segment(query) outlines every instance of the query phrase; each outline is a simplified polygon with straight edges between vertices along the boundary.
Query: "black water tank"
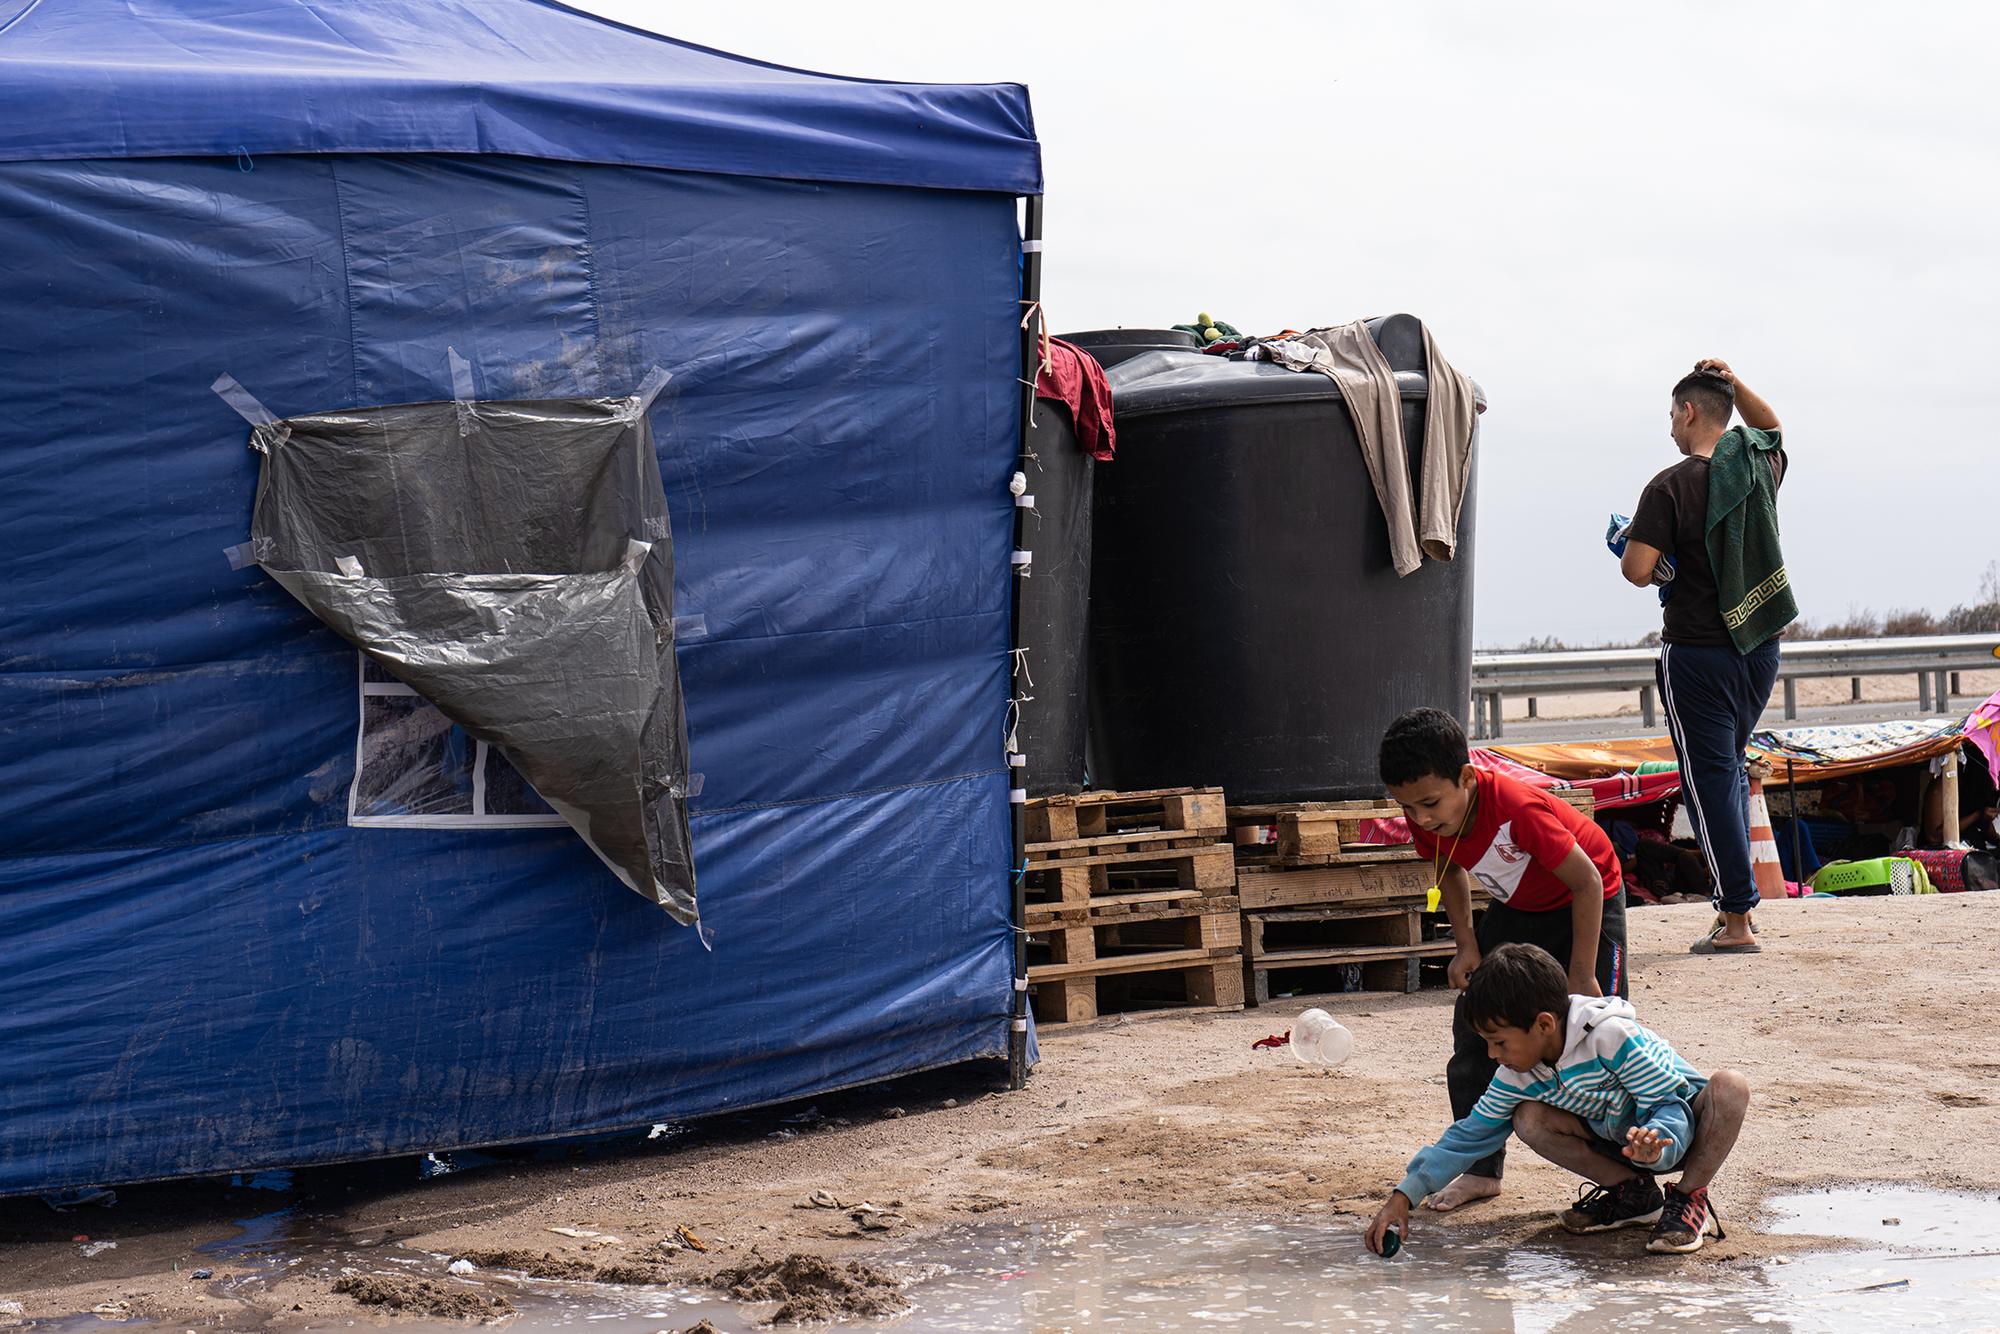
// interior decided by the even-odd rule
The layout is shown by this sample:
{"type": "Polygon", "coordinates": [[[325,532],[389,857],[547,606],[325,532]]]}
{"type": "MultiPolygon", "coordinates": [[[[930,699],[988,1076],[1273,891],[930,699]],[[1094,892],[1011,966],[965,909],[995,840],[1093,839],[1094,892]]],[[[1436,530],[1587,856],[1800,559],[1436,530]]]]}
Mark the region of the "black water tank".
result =
{"type": "Polygon", "coordinates": [[[1093,458],[1078,446],[1066,407],[1037,398],[1029,442],[1035,457],[1021,469],[1035,506],[1024,517],[1022,544],[1033,556],[1020,588],[1017,646],[1025,648],[1027,677],[1016,679],[1017,693],[1030,697],[1019,705],[1017,740],[1026,760],[1026,789],[1032,797],[1081,791],[1085,781],[1085,749],[1088,726],[1087,681],[1089,600],[1092,562],[1093,458]]]}
{"type": "Polygon", "coordinates": [[[1145,352],[1163,350],[1197,350],[1201,345],[1197,337],[1182,330],[1160,329],[1121,328],[1060,334],[1060,338],[1086,351],[1106,369],[1145,352]]]}
{"type": "MultiPolygon", "coordinates": [[[[1341,799],[1377,795],[1376,749],[1385,726],[1404,709],[1430,704],[1465,718],[1470,688],[1476,457],[1461,510],[1456,558],[1398,577],[1390,562],[1387,530],[1344,403],[1326,376],[1190,352],[1163,351],[1126,361],[1111,372],[1119,436],[1119,460],[1098,478],[1092,585],[1092,778],[1098,787],[1127,789],[1220,784],[1232,803],[1341,799]]],[[[1413,492],[1418,495],[1426,387],[1418,322],[1405,316],[1371,325],[1400,382],[1413,492]]]]}

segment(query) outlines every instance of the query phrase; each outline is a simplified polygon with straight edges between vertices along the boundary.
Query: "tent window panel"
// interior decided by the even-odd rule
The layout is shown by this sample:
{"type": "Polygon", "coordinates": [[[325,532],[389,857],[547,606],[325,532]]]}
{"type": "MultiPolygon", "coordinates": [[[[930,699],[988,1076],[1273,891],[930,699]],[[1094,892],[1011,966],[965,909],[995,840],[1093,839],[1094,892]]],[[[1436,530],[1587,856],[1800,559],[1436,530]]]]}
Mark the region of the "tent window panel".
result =
{"type": "Polygon", "coordinates": [[[481,747],[487,753],[484,769],[484,808],[489,815],[545,817],[549,822],[559,824],[563,821],[502,754],[490,747],[481,747]]]}
{"type": "Polygon", "coordinates": [[[468,736],[433,705],[361,654],[360,715],[355,778],[350,793],[348,824],[365,827],[561,827],[565,824],[499,751],[468,736]]]}

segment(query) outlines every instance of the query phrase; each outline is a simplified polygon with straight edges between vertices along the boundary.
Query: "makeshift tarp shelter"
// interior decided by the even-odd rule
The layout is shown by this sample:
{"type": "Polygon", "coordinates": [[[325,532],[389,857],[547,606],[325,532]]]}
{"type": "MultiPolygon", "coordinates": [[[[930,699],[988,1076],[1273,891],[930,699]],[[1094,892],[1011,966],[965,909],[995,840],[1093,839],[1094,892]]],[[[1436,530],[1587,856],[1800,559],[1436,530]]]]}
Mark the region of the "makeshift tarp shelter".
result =
{"type": "Polygon", "coordinates": [[[653,37],[533,0],[307,3],[302,0],[0,0],[0,475],[0,1192],[350,1158],[611,1129],[782,1099],[1006,1050],[1011,992],[1005,722],[1021,288],[1016,196],[1041,188],[1025,89],[879,84],[783,69],[653,37]],[[658,365],[674,377],[647,413],[671,532],[674,649],[686,713],[699,934],[625,887],[493,747],[335,635],[257,566],[233,571],[221,552],[250,538],[258,456],[211,382],[226,371],[281,419],[451,402],[454,346],[486,404],[622,400],[658,365]]]}
{"type": "Polygon", "coordinates": [[[1581,768],[1559,776],[1522,762],[1497,749],[1473,748],[1471,758],[1475,766],[1500,772],[1536,787],[1573,789],[1591,793],[1593,809],[1602,810],[1645,804],[1675,795],[1680,787],[1678,770],[1640,772],[1636,769],[1613,768],[1606,771],[1591,772],[1581,768]]]}
{"type": "MultiPolygon", "coordinates": [[[[1929,719],[1758,731],[1754,734],[1745,756],[1765,761],[1773,770],[1772,782],[1817,783],[1876,770],[1927,761],[1956,749],[1967,734],[1970,719],[1929,719]]],[[[1590,742],[1521,744],[1492,747],[1486,752],[1505,762],[1596,792],[1598,808],[1658,800],[1679,790],[1677,757],[1669,736],[1590,742]]]]}

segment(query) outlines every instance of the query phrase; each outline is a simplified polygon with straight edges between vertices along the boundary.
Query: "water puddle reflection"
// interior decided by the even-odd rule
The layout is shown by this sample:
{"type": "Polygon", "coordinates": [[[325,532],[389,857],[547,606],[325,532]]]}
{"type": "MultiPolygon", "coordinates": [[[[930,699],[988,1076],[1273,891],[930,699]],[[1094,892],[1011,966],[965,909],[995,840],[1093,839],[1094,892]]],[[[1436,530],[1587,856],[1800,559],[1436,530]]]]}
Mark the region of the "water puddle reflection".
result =
{"type": "MultiPolygon", "coordinates": [[[[1518,1334],[1588,1334],[1669,1328],[1689,1332],[1764,1329],[1814,1334],[1878,1326],[1909,1330],[2000,1330],[2000,1199],[1902,1187],[1863,1187],[1788,1195],[1768,1202],[1769,1232],[1858,1242],[1858,1248],[1803,1253],[1768,1263],[1712,1265],[1644,1254],[1642,1231],[1578,1243],[1555,1232],[1511,1247],[1442,1228],[1420,1228],[1399,1256],[1386,1262],[1365,1252],[1354,1219],[1305,1224],[1223,1219],[1203,1223],[1123,1217],[967,1225],[908,1239],[872,1258],[905,1281],[912,1311],[890,1322],[856,1321],[901,1331],[1231,1330],[1514,1331],[1518,1334]]],[[[307,1263],[313,1271],[369,1270],[482,1283],[506,1292],[521,1312],[505,1329],[651,1334],[708,1321],[730,1334],[758,1329],[771,1309],[736,1306],[705,1290],[533,1281],[484,1272],[458,1279],[445,1273],[451,1257],[401,1248],[331,1250],[301,1235],[300,1220],[284,1208],[246,1221],[244,1234],[203,1250],[262,1262],[265,1274],[307,1263]]],[[[464,1326],[398,1322],[400,1331],[462,1330],[464,1326]]]]}

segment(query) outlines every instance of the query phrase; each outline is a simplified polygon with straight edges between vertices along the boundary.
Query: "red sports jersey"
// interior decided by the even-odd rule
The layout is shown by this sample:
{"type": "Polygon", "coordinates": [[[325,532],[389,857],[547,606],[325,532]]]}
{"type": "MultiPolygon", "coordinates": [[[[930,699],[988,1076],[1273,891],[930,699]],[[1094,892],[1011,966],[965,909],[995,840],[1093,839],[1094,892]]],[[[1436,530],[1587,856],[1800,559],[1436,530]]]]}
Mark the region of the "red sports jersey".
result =
{"type": "Polygon", "coordinates": [[[1410,832],[1417,852],[1437,864],[1448,853],[1450,862],[1464,868],[1496,901],[1521,911],[1549,911],[1570,906],[1571,893],[1553,871],[1579,844],[1601,874],[1607,899],[1619,892],[1622,883],[1619,864],[1608,836],[1596,823],[1560,799],[1504,775],[1480,768],[1476,771],[1477,797],[1471,827],[1454,842],[1452,835],[1434,836],[1412,822],[1410,832]]]}

